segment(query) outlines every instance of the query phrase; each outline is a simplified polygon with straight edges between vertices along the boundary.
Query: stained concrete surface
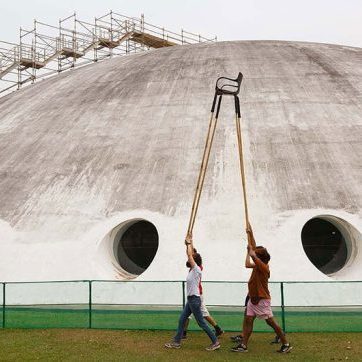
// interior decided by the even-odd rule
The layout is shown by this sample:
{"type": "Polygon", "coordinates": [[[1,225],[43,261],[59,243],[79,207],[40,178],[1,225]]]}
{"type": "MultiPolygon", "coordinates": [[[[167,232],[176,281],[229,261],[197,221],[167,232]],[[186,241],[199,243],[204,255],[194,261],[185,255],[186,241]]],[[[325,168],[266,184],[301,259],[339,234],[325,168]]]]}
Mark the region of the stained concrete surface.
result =
{"type": "MultiPolygon", "coordinates": [[[[11,280],[102,278],[118,278],[108,256],[101,246],[104,236],[118,224],[132,218],[144,218],[154,223],[160,235],[160,245],[155,260],[140,279],[182,279],[184,275],[184,238],[205,139],[215,80],[220,76],[235,77],[240,70],[244,75],[241,91],[241,101],[250,215],[258,242],[265,244],[272,253],[272,278],[280,280],[324,280],[329,278],[317,270],[304,254],[300,237],[302,226],[312,217],[325,214],[340,217],[361,233],[362,169],[362,49],[343,46],[294,42],[260,41],[237,41],[167,48],[110,60],[76,69],[42,81],[0,99],[0,251],[3,256],[0,266],[0,280],[11,280]]],[[[205,269],[205,279],[232,280],[247,279],[248,275],[242,270],[245,243],[240,176],[238,164],[232,100],[224,98],[195,230],[195,241],[210,267],[205,269]]],[[[361,240],[356,237],[353,261],[335,277],[345,279],[361,279],[361,240]]]]}

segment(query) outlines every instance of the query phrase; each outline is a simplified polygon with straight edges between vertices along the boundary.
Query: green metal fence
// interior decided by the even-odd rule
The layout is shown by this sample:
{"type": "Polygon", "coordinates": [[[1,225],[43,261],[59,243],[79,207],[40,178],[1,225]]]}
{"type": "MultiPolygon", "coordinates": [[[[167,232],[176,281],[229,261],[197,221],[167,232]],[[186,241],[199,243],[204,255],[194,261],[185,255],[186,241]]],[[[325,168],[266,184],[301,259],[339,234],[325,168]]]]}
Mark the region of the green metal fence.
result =
{"type": "MultiPolygon", "coordinates": [[[[172,330],[176,328],[179,315],[186,300],[184,281],[86,281],[30,282],[25,283],[15,282],[0,283],[0,299],[1,305],[0,328],[75,328],[172,330]]],[[[362,332],[362,281],[350,282],[270,282],[273,312],[286,332],[362,332]]],[[[212,315],[225,331],[240,331],[245,297],[247,293],[247,282],[208,282],[204,281],[203,285],[205,301],[212,315]]],[[[270,331],[269,327],[262,321],[256,321],[255,331],[270,331]]],[[[193,320],[190,325],[191,330],[199,329],[193,320]]]]}

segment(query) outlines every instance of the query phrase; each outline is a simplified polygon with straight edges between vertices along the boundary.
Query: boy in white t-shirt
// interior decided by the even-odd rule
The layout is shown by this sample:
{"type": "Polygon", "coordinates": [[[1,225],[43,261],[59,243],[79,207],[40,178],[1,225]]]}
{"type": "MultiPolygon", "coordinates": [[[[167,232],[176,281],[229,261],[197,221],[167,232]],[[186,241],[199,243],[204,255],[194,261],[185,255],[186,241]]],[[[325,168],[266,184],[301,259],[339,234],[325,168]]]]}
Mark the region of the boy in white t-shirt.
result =
{"type": "MultiPolygon", "coordinates": [[[[201,280],[200,281],[199,287],[201,302],[201,310],[202,314],[205,319],[210,325],[214,327],[215,331],[215,335],[218,337],[222,335],[224,332],[210,314],[205,304],[203,294],[203,290],[201,280]]],[[[183,335],[183,339],[187,338],[187,331],[189,323],[191,316],[186,320],[183,335]]],[[[193,251],[193,255],[197,255],[197,251],[194,247],[193,251]]],[[[186,266],[190,269],[190,265],[189,262],[186,262],[186,266]]],[[[201,264],[200,268],[203,272],[203,267],[201,264]]]]}
{"type": "Polygon", "coordinates": [[[178,328],[176,335],[171,342],[165,344],[165,348],[172,348],[179,349],[181,346],[181,342],[183,334],[185,323],[189,316],[193,314],[198,324],[205,332],[209,337],[212,343],[205,349],[208,351],[213,351],[220,348],[220,344],[215,334],[206,323],[201,310],[201,300],[199,286],[201,280],[202,272],[201,268],[202,262],[201,254],[193,254],[192,236],[188,235],[185,241],[186,247],[186,251],[190,268],[186,281],[187,295],[187,302],[179,319],[178,328]]]}

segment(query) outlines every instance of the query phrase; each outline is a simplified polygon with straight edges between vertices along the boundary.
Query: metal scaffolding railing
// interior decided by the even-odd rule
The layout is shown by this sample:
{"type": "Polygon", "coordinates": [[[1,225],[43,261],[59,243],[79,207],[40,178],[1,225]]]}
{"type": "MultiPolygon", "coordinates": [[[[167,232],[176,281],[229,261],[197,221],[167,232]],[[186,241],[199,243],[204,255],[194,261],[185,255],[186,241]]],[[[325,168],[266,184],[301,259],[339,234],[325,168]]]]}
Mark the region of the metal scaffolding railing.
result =
{"type": "Polygon", "coordinates": [[[0,41],[0,96],[13,90],[21,88],[25,84],[33,83],[36,79],[46,77],[87,63],[100,61],[116,55],[125,55],[151,49],[179,45],[216,41],[218,38],[208,38],[182,30],[179,34],[146,22],[143,15],[139,18],[128,17],[112,11],[94,20],[94,22],[88,22],[78,19],[76,13],[64,19],[60,19],[57,26],[44,23],[34,20],[33,29],[27,30],[20,28],[19,44],[10,43],[5,41],[0,41]]]}

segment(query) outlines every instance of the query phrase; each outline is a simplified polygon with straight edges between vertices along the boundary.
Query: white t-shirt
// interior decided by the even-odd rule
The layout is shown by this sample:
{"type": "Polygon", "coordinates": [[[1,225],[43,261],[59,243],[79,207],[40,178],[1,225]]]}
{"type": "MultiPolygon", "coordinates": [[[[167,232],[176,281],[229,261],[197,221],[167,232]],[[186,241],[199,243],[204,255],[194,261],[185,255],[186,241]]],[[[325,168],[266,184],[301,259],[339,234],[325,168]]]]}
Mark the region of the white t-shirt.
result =
{"type": "Polygon", "coordinates": [[[202,272],[200,268],[196,263],[195,265],[189,272],[186,280],[187,288],[187,296],[193,296],[191,295],[200,296],[200,294],[199,285],[201,280],[202,272]]]}

